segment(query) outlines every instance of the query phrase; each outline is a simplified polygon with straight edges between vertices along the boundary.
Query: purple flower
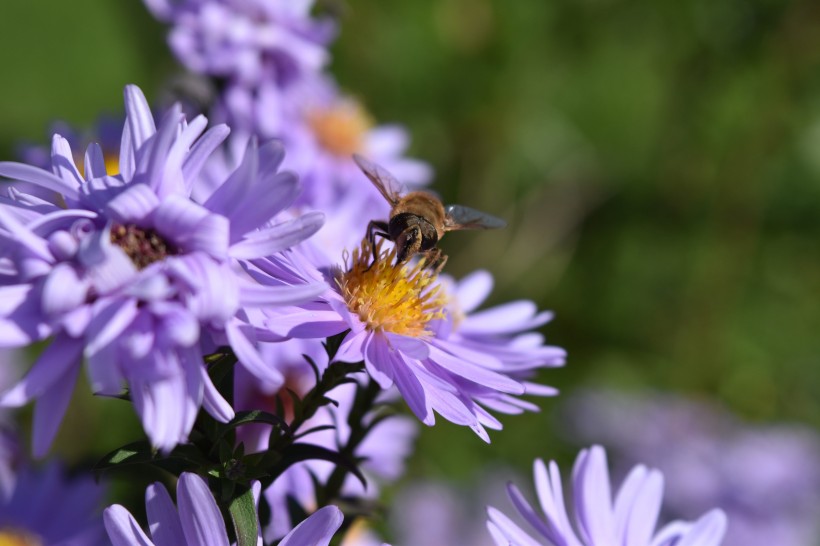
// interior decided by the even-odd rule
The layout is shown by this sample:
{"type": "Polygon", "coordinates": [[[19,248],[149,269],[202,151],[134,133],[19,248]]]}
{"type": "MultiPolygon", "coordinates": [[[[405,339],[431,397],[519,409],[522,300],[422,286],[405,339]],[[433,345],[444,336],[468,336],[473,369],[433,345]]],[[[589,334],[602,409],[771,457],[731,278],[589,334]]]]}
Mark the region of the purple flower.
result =
{"type": "Polygon", "coordinates": [[[316,19],[311,16],[312,0],[145,0],[148,6],[158,18],[172,24],[169,41],[172,50],[178,59],[191,71],[227,79],[231,85],[254,89],[259,94],[271,93],[307,73],[319,71],[330,59],[325,46],[335,37],[335,24],[327,19],[316,19]]]}
{"type": "Polygon", "coordinates": [[[122,137],[118,176],[107,174],[100,148],[92,145],[85,154],[85,177],[76,170],[69,145],[58,134],[53,138],[52,172],[17,163],[0,163],[0,175],[58,192],[59,204],[14,190],[0,200],[0,245],[4,250],[0,265],[0,346],[23,346],[53,336],[53,340],[24,379],[0,398],[0,405],[13,408],[37,399],[34,414],[34,450],[38,455],[47,451],[67,406],[82,359],[86,358],[89,380],[96,394],[115,395],[126,381],[132,401],[154,446],[167,450],[186,439],[200,406],[223,423],[233,417],[233,410],[211,383],[201,357],[219,346],[230,345],[243,366],[265,384],[280,385],[283,378],[277,369],[262,359],[255,346],[257,332],[244,319],[251,308],[303,301],[327,289],[322,283],[262,287],[242,271],[242,262],[274,254],[308,237],[322,225],[322,215],[316,212],[274,223],[272,219],[293,202],[300,188],[295,174],[277,171],[284,153],[276,141],[260,147],[251,142],[240,165],[204,201],[193,200],[203,165],[229,132],[226,126],[216,126],[202,134],[208,121],[201,115],[187,124],[175,105],[156,126],[141,90],[129,85],[125,92],[127,118],[122,137]]]}
{"type": "MultiPolygon", "coordinates": [[[[182,473],[177,484],[177,508],[173,503],[165,487],[157,482],[146,489],[146,510],[149,524],[150,536],[143,531],[130,513],[122,505],[113,505],[106,509],[104,515],[105,528],[113,546],[229,546],[227,531],[217,504],[205,481],[194,473],[182,473]]],[[[298,525],[280,542],[280,546],[327,546],[336,531],[342,524],[343,515],[336,506],[328,506],[319,510],[298,525]]],[[[260,488],[257,481],[253,487],[257,500],[260,488]]]]}
{"type": "Polygon", "coordinates": [[[548,468],[540,458],[534,462],[535,486],[543,518],[535,510],[515,485],[508,485],[508,494],[519,513],[537,532],[540,538],[535,539],[501,512],[492,507],[488,508],[488,529],[499,546],[535,546],[540,545],[593,546],[630,545],[635,546],[717,546],[721,543],[726,527],[726,517],[721,510],[712,510],[693,523],[676,521],[655,532],[663,495],[663,477],[660,472],[640,465],[633,468],[612,500],[605,452],[599,445],[580,452],[572,472],[573,503],[570,512],[565,506],[560,474],[556,463],[551,461],[548,468]],[[569,514],[575,515],[573,522],[569,514]]]}
{"type": "MultiPolygon", "coordinates": [[[[360,467],[368,482],[366,490],[355,476],[348,475],[340,493],[347,497],[374,499],[378,497],[380,485],[397,480],[404,473],[404,462],[411,452],[417,429],[416,421],[402,416],[392,416],[372,424],[377,414],[378,405],[390,398],[393,392],[380,394],[375,410],[366,415],[364,425],[372,425],[365,438],[352,453],[355,457],[362,460],[360,467]]],[[[280,537],[292,527],[288,509],[288,496],[309,510],[315,509],[314,479],[324,484],[335,469],[334,464],[319,460],[311,460],[292,465],[263,493],[272,509],[271,525],[265,530],[264,537],[269,540],[280,537]]],[[[327,355],[318,340],[290,340],[285,342],[265,345],[262,352],[266,359],[277,363],[286,378],[285,387],[303,397],[315,383],[314,374],[302,355],[309,355],[321,370],[327,366],[327,355]]],[[[310,419],[306,421],[300,430],[329,426],[334,428],[314,432],[305,436],[303,441],[336,451],[347,445],[351,435],[348,419],[353,406],[356,389],[355,384],[344,384],[327,393],[337,404],[324,406],[310,419]]],[[[237,409],[261,409],[275,413],[278,405],[276,399],[278,392],[265,392],[250,374],[239,372],[237,376],[234,400],[237,409]]],[[[267,449],[270,427],[265,425],[249,425],[240,429],[238,439],[245,443],[246,451],[262,451],[267,449]]],[[[286,413],[283,417],[290,421],[289,395],[284,394],[280,399],[286,413]]]]}
{"type": "Polygon", "coordinates": [[[513,509],[503,489],[509,481],[510,471],[506,469],[483,467],[469,483],[458,487],[444,481],[431,481],[415,480],[400,489],[391,502],[389,526],[398,544],[434,546],[450,546],[456,544],[468,544],[472,546],[490,546],[496,544],[488,533],[484,521],[476,517],[488,504],[513,509]]]}
{"type": "MultiPolygon", "coordinates": [[[[481,291],[487,284],[473,278],[462,291],[462,305],[450,299],[445,284],[438,284],[435,274],[420,264],[394,266],[395,249],[383,250],[381,245],[373,252],[365,240],[349,259],[344,271],[337,271],[332,282],[337,290],[328,290],[316,301],[300,307],[301,311],[265,309],[259,327],[270,329],[278,335],[303,338],[322,338],[349,330],[335,359],[345,362],[364,361],[369,374],[383,388],[396,387],[415,415],[426,424],[434,425],[434,411],[453,423],[471,427],[485,442],[490,440],[485,428],[500,429],[502,425],[484,407],[507,413],[517,413],[537,408],[515,398],[524,394],[547,395],[555,393],[554,389],[538,386],[524,380],[535,368],[563,365],[564,350],[554,347],[545,347],[540,336],[527,330],[545,323],[551,315],[537,312],[530,302],[520,302],[468,316],[452,312],[460,307],[470,312],[487,294],[481,291]]],[[[277,258],[253,263],[271,277],[292,274],[294,278],[315,279],[319,274],[307,258],[294,251],[277,258]]]]}
{"type": "MultiPolygon", "coordinates": [[[[359,215],[387,214],[390,208],[352,160],[352,154],[364,155],[388,169],[410,186],[419,186],[429,182],[432,172],[427,163],[404,156],[409,144],[409,136],[406,130],[399,124],[378,125],[359,101],[340,92],[329,76],[317,75],[305,79],[288,92],[288,97],[284,100],[281,124],[270,136],[283,139],[289,152],[284,165],[301,174],[305,189],[299,202],[317,207],[330,213],[336,210],[355,208],[359,215]]],[[[259,125],[260,133],[265,136],[264,127],[259,125]]],[[[263,113],[256,120],[266,119],[263,113]]]]}
{"type": "Polygon", "coordinates": [[[581,441],[597,440],[606,445],[616,464],[617,473],[640,459],[656,467],[666,475],[665,509],[673,517],[686,518],[718,503],[731,521],[725,539],[726,546],[801,546],[812,543],[820,533],[820,436],[811,429],[787,424],[753,425],[745,424],[724,410],[702,402],[660,393],[639,395],[598,390],[584,392],[569,399],[563,420],[574,439],[581,441]],[[674,441],[685,436],[686,442],[674,441]]]}
{"type": "Polygon", "coordinates": [[[25,466],[18,471],[11,487],[0,489],[0,544],[67,546],[96,546],[104,543],[104,531],[98,509],[104,492],[91,476],[68,478],[59,464],[52,463],[40,469],[25,466]]]}
{"type": "MultiPolygon", "coordinates": [[[[299,173],[304,189],[296,205],[319,209],[326,213],[328,222],[318,235],[320,241],[318,245],[328,256],[327,264],[334,263],[343,248],[356,248],[370,218],[388,216],[389,206],[352,160],[352,153],[363,154],[391,170],[412,188],[429,183],[432,169],[425,163],[405,156],[410,139],[407,131],[398,124],[377,125],[359,102],[341,94],[329,77],[316,75],[303,80],[282,92],[276,105],[264,105],[256,95],[240,101],[227,92],[214,114],[217,118],[226,120],[236,132],[230,140],[231,148],[242,150],[249,135],[281,139],[288,153],[282,166],[299,173]]],[[[234,168],[239,152],[223,156],[224,170],[234,168]]]]}

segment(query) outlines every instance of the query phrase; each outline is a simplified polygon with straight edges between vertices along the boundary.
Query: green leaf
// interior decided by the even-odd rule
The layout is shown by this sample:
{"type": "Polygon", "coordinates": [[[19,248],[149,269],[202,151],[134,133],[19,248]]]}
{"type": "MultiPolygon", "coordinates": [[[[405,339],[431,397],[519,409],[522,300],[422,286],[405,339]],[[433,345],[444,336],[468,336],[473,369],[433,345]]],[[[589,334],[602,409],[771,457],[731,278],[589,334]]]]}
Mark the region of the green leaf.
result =
{"type": "Polygon", "coordinates": [[[131,443],[116,449],[107,454],[94,466],[94,470],[98,472],[122,465],[145,463],[150,462],[154,457],[153,449],[148,441],[141,441],[131,443]]]}
{"type": "Polygon", "coordinates": [[[251,489],[247,489],[244,493],[232,500],[229,506],[229,510],[237,539],[237,546],[256,546],[259,529],[259,523],[252,491],[251,489]]]}
{"type": "Polygon", "coordinates": [[[349,329],[338,334],[328,338],[324,344],[328,357],[328,362],[332,362],[336,355],[340,347],[342,342],[350,331],[349,329]]]}

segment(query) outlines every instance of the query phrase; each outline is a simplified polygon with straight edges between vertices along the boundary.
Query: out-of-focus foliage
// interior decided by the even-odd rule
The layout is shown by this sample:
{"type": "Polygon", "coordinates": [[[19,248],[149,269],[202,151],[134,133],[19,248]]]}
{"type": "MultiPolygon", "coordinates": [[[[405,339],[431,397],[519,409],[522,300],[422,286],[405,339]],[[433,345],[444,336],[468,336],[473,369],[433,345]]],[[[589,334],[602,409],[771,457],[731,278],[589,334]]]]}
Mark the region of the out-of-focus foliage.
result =
{"type": "MultiPolygon", "coordinates": [[[[510,227],[500,232],[452,234],[444,242],[450,273],[460,276],[480,266],[494,272],[498,285],[495,302],[529,297],[556,311],[557,319],[545,330],[551,340],[569,350],[569,366],[548,378],[567,392],[583,384],[665,389],[716,398],[751,421],[796,420],[820,427],[820,304],[820,4],[812,0],[680,0],[675,2],[648,0],[351,0],[345,3],[328,0],[322,6],[340,13],[342,36],[334,51],[333,71],[345,87],[364,101],[378,120],[407,123],[414,137],[414,155],[431,161],[439,172],[434,186],[447,201],[463,203],[510,219],[510,227]]],[[[0,153],[9,160],[19,139],[47,142],[47,123],[58,118],[89,127],[100,112],[117,112],[124,83],[137,83],[154,99],[175,67],[165,45],[163,28],[149,16],[140,1],[2,2],[0,44],[4,75],[0,89],[0,153]]],[[[479,465],[501,457],[525,467],[536,456],[555,458],[575,451],[557,444],[552,416],[557,401],[546,399],[541,414],[504,418],[505,428],[487,449],[469,432],[442,423],[423,434],[412,472],[467,478],[479,465]]],[[[61,451],[71,453],[76,431],[92,434],[113,402],[83,400],[64,426],[61,451]]],[[[123,440],[95,437],[100,454],[123,440]]]]}

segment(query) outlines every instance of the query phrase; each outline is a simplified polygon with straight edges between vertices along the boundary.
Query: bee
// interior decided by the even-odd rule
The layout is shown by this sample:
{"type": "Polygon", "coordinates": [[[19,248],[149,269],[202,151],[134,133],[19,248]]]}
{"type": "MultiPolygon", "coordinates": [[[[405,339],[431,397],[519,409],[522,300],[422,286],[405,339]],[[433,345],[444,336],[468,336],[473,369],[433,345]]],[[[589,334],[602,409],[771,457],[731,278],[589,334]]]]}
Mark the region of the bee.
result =
{"type": "Polygon", "coordinates": [[[375,253],[375,237],[380,236],[394,242],[397,250],[396,259],[397,265],[407,261],[417,254],[421,254],[425,258],[427,266],[439,273],[446,262],[447,257],[437,246],[438,241],[449,231],[472,229],[496,229],[506,227],[506,221],[486,213],[461,205],[445,205],[433,194],[423,191],[416,191],[405,193],[403,187],[390,172],[355,153],[353,159],[362,171],[378,190],[391,206],[389,221],[371,220],[368,225],[368,237],[375,253]]]}

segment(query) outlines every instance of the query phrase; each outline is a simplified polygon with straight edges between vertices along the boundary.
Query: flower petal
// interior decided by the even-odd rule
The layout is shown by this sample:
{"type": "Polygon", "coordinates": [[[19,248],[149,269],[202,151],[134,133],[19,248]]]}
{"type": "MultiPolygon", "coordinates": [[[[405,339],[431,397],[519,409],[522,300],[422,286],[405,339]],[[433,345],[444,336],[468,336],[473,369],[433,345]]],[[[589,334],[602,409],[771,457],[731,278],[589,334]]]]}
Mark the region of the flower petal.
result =
{"type": "Polygon", "coordinates": [[[184,178],[187,183],[196,179],[207,160],[211,155],[227,137],[230,132],[228,126],[223,124],[214,126],[210,129],[192,146],[183,163],[182,168],[182,173],[184,178]]]}
{"type": "Polygon", "coordinates": [[[147,537],[131,514],[121,505],[116,504],[106,508],[103,515],[104,525],[109,538],[113,546],[155,546],[153,542],[147,537]]]}
{"type": "Polygon", "coordinates": [[[271,286],[244,284],[240,286],[240,303],[244,306],[250,306],[293,305],[306,302],[318,296],[328,289],[328,285],[324,283],[310,283],[312,284],[271,286]]]}
{"type": "Polygon", "coordinates": [[[157,482],[146,488],[145,503],[147,516],[152,539],[156,546],[182,546],[186,544],[185,539],[176,509],[165,487],[161,483],[157,482]]]}
{"type": "Polygon", "coordinates": [[[279,544],[279,546],[327,546],[335,533],[341,525],[344,518],[340,509],[335,506],[330,505],[320,509],[298,525],[289,533],[285,537],[279,544]]]}
{"type": "Polygon", "coordinates": [[[223,518],[207,485],[203,479],[193,473],[185,472],[180,476],[177,488],[177,500],[180,518],[187,544],[201,546],[229,546],[225,524],[223,518]]]}
{"type": "Polygon", "coordinates": [[[71,368],[79,368],[83,345],[82,340],[70,338],[64,334],[59,334],[41,354],[27,374],[11,389],[0,397],[0,407],[19,407],[44,394],[57,382],[64,378],[71,368]]]}
{"type": "Polygon", "coordinates": [[[237,259],[252,259],[266,257],[291,247],[303,241],[318,231],[324,223],[324,214],[320,212],[311,212],[298,217],[259,231],[253,232],[241,241],[231,246],[230,251],[230,256],[237,259]]]}
{"type": "Polygon", "coordinates": [[[64,373],[59,376],[49,389],[40,396],[35,404],[33,419],[33,445],[32,450],[35,457],[39,458],[45,456],[51,445],[64,416],[76,383],[77,376],[81,367],[76,365],[68,368],[64,373]]]}
{"type": "Polygon", "coordinates": [[[284,382],[284,378],[281,373],[271,364],[264,361],[252,343],[243,331],[243,327],[236,321],[232,321],[227,324],[225,328],[229,343],[236,354],[240,362],[249,372],[262,381],[266,383],[265,387],[273,389],[281,386],[284,382]]]}
{"type": "Polygon", "coordinates": [[[140,88],[134,85],[127,85],[124,90],[124,94],[126,115],[126,120],[129,130],[129,135],[134,152],[138,151],[148,139],[156,133],[156,127],[152,113],[143,93],[140,88]]]}

